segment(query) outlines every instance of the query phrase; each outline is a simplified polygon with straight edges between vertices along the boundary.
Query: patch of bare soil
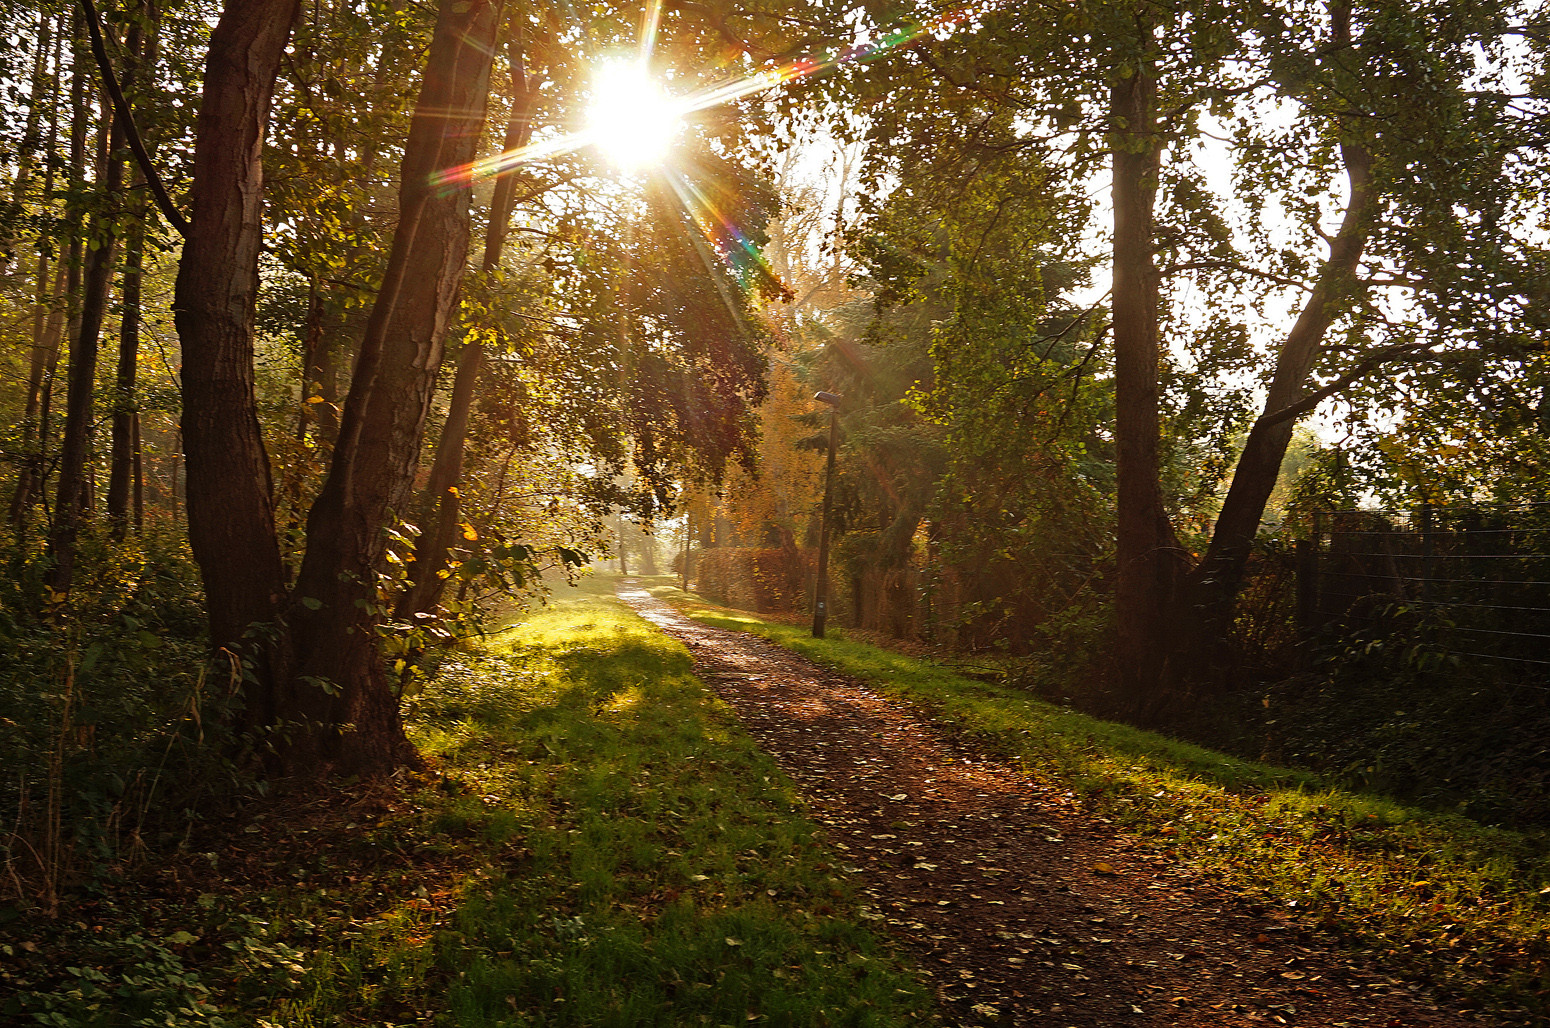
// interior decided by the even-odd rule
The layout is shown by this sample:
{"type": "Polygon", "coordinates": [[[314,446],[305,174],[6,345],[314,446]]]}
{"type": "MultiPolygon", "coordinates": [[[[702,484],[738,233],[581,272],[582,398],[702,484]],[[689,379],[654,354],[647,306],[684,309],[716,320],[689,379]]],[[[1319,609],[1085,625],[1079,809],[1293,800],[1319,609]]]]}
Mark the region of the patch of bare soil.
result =
{"type": "Polygon", "coordinates": [[[1089,811],[1071,794],[1039,785],[1022,772],[972,751],[942,725],[839,674],[756,637],[699,625],[641,591],[624,590],[621,599],[691,649],[698,674],[734,708],[748,730],[793,778],[869,901],[869,911],[932,978],[947,1016],[964,1024],[1063,1026],[1452,1026],[1496,1023],[1476,1013],[1445,1005],[1360,954],[1341,950],[1192,870],[1167,863],[1089,811]]]}

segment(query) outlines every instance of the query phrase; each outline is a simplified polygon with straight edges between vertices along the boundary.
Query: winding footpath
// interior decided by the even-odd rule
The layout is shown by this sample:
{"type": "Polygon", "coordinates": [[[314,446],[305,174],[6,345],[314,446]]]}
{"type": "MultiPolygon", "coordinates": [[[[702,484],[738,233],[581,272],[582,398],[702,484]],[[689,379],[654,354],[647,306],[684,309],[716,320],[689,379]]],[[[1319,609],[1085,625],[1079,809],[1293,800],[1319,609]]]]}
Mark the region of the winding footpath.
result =
{"type": "Polygon", "coordinates": [[[1158,1026],[1298,1025],[1322,1028],[1490,1025],[1500,1022],[1438,1003],[1359,956],[1335,948],[1193,871],[1149,853],[1065,792],[1041,786],[1014,768],[971,752],[945,727],[845,676],[751,635],[702,626],[626,582],[618,596],[638,613],[690,648],[698,675],[730,704],[751,734],[793,780],[867,900],[866,915],[888,931],[933,982],[950,1023],[1016,1026],[1158,1026]]]}

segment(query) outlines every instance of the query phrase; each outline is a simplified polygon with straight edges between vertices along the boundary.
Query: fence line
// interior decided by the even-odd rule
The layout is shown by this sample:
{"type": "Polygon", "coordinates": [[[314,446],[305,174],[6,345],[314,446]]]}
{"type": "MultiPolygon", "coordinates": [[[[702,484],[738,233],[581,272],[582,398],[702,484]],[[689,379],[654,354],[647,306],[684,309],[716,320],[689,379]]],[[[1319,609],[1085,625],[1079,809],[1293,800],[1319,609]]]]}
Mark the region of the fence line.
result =
{"type": "Polygon", "coordinates": [[[1504,666],[1535,669],[1550,668],[1550,502],[1501,505],[1424,506],[1412,511],[1390,510],[1323,511],[1314,515],[1312,538],[1299,547],[1298,578],[1299,614],[1305,629],[1336,625],[1399,629],[1400,619],[1416,612],[1433,616],[1429,642],[1458,657],[1499,662],[1504,666]]]}

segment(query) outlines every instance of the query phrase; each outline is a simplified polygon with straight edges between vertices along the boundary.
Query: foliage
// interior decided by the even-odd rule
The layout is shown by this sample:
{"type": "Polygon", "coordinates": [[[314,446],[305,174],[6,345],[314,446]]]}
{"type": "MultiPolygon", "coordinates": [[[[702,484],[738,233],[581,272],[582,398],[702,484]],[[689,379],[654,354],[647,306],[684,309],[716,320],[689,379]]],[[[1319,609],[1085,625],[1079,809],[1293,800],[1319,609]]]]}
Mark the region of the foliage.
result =
{"type": "MultiPolygon", "coordinates": [[[[114,888],[90,933],[43,921],[12,925],[9,937],[34,941],[8,954],[4,972],[23,1012],[59,1011],[73,1023],[90,1024],[91,987],[112,991],[123,976],[136,977],[146,999],[182,997],[154,1008],[180,1024],[292,1024],[435,1019],[451,1024],[653,1025],[743,1022],[751,1014],[789,1025],[934,1023],[931,997],[862,916],[861,900],[785,777],[738,727],[730,711],[690,674],[689,655],[588,583],[483,647],[455,653],[411,707],[411,731],[436,768],[425,780],[252,805],[236,813],[241,830],[182,866],[185,889],[157,911],[133,914],[152,898],[114,888]]],[[[110,1024],[134,1024],[127,1004],[110,1024]]]]}
{"type": "Polygon", "coordinates": [[[68,600],[53,604],[42,581],[42,562],[26,543],[7,546],[11,572],[0,600],[0,708],[0,744],[9,755],[10,772],[0,784],[0,815],[8,833],[0,844],[7,870],[0,887],[20,908],[57,906],[62,891],[118,865],[135,862],[175,841],[200,808],[223,799],[238,783],[225,723],[237,702],[232,667],[204,664],[203,620],[190,560],[183,542],[154,533],[132,545],[110,545],[96,537],[83,540],[80,580],[68,600]]]}

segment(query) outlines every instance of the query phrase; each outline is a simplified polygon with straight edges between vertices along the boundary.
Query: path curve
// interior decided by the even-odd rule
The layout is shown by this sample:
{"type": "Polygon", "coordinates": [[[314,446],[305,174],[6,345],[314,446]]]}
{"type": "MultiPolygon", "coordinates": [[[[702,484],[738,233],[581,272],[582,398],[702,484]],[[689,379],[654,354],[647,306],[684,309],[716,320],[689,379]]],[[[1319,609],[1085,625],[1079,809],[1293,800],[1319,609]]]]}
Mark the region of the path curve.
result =
{"type": "Polygon", "coordinates": [[[690,649],[697,674],[733,707],[748,731],[791,777],[867,899],[866,915],[885,927],[934,982],[946,1016],[957,1023],[1020,1026],[1170,1026],[1286,1025],[1412,1028],[1498,1023],[1430,1001],[1419,989],[1329,947],[1200,875],[1149,852],[1082,807],[1071,793],[1041,787],[1022,772],[965,748],[947,728],[841,674],[757,637],[699,624],[626,582],[618,591],[622,601],[690,649]]]}

